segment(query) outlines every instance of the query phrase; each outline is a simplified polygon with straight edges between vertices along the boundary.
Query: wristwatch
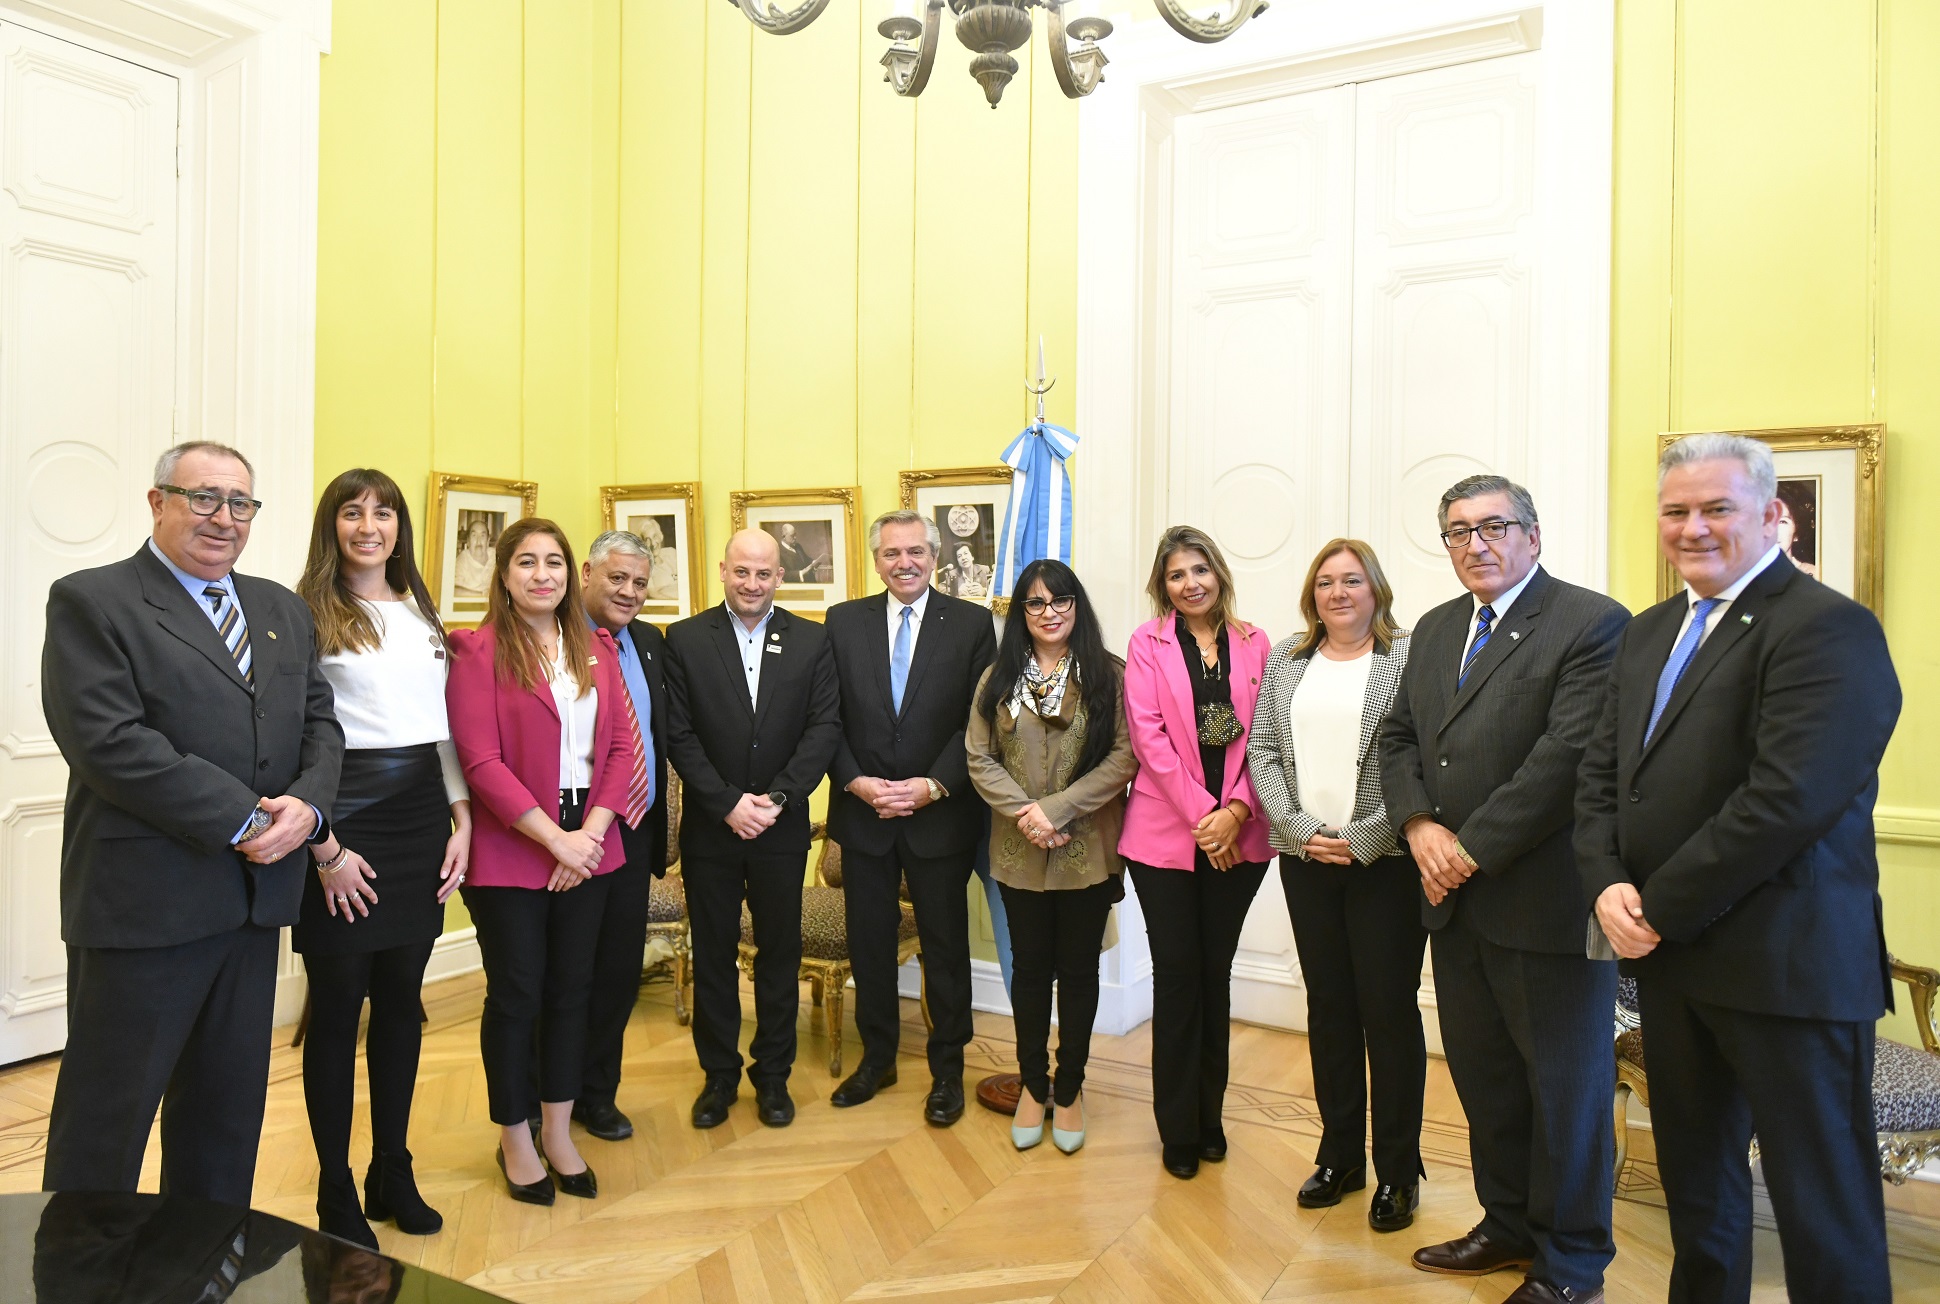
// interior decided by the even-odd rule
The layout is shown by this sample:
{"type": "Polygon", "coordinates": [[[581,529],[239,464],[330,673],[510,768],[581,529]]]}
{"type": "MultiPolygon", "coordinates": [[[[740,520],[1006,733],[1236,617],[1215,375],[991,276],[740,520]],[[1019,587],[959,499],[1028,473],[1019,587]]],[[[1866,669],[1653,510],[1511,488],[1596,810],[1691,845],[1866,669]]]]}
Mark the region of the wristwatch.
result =
{"type": "Polygon", "coordinates": [[[250,841],[262,835],[274,822],[270,812],[259,806],[254,808],[248,822],[234,845],[239,845],[250,841]]]}
{"type": "Polygon", "coordinates": [[[788,794],[778,789],[767,794],[768,799],[778,808],[785,808],[789,802],[788,794]]]}
{"type": "Polygon", "coordinates": [[[933,778],[926,777],[925,781],[928,787],[929,802],[933,803],[940,802],[947,794],[946,790],[933,778]]]}

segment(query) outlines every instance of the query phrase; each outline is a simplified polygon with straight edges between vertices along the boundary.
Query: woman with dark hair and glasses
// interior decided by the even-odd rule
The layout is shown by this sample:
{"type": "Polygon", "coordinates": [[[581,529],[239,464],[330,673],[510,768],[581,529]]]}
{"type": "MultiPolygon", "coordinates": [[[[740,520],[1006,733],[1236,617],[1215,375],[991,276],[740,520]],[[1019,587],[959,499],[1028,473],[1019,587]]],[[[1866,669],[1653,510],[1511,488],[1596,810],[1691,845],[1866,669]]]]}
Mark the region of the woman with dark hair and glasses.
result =
{"type": "Polygon", "coordinates": [[[1052,1142],[1068,1155],[1084,1145],[1085,1125],[1080,1095],[1099,996],[1098,959],[1110,908],[1123,894],[1118,844],[1127,783],[1136,769],[1123,704],[1123,663],[1106,651],[1096,616],[1074,572],[1059,561],[1041,560],[1024,567],[994,663],[979,682],[966,732],[969,776],[994,813],[989,860],[1005,904],[1013,953],[1012,1000],[1023,1089],[1012,1126],[1013,1143],[1022,1151],[1040,1143],[1053,1101],[1052,1142]],[[1048,1045],[1053,981],[1057,983],[1059,1035],[1055,1089],[1051,1078],[1048,1045]]]}
{"type": "Polygon", "coordinates": [[[316,847],[317,875],[308,881],[292,946],[305,957],[311,1012],[303,1052],[304,1094],[319,1165],[317,1210],[320,1230],[375,1250],[378,1244],[367,1219],[394,1219],[400,1230],[423,1236],[439,1231],[443,1220],[417,1191],[407,1137],[421,1038],[419,989],[434,942],[444,929],[444,902],[465,878],[471,835],[470,801],[449,735],[444,692],[448,665],[443,626],[417,566],[409,511],[397,483],[381,471],[354,468],[327,485],[317,506],[306,565],[298,587],[314,618],[321,667],[332,687],[347,746],[328,837],[316,847]],[[366,995],[372,1006],[366,1048],[373,1143],[361,1209],[348,1159],[359,1018],[366,995]]]}

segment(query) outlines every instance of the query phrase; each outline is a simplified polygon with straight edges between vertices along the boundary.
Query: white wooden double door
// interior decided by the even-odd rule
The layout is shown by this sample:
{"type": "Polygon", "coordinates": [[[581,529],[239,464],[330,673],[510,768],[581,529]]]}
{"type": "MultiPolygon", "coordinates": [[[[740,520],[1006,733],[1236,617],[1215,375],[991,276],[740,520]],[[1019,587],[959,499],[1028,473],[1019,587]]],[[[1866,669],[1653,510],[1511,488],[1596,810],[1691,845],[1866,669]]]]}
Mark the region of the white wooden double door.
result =
{"type": "MultiPolygon", "coordinates": [[[[1242,613],[1279,639],[1301,627],[1300,586],[1318,546],[1339,535],[1369,541],[1389,574],[1403,625],[1460,590],[1437,534],[1436,505],[1442,491],[1464,476],[1491,470],[1522,480],[1536,407],[1534,281],[1541,268],[1542,236],[1535,171],[1538,51],[1187,115],[1174,124],[1166,323],[1167,517],[1211,528],[1233,565],[1242,613]]],[[[1235,969],[1235,1017],[1278,1026],[1305,1027],[1306,1000],[1278,876],[1270,875],[1250,914],[1235,969]]]]}

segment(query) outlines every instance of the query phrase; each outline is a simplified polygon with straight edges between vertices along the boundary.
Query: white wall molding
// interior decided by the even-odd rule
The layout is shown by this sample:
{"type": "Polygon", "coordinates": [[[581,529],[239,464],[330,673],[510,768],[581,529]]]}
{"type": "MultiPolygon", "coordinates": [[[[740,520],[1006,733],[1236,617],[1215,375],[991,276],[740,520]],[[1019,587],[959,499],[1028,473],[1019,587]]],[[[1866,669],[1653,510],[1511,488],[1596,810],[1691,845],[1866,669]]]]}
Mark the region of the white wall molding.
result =
{"type": "Polygon", "coordinates": [[[1875,825],[1877,841],[1884,844],[1931,847],[1940,847],[1940,811],[1933,808],[1881,806],[1875,810],[1875,825]]]}

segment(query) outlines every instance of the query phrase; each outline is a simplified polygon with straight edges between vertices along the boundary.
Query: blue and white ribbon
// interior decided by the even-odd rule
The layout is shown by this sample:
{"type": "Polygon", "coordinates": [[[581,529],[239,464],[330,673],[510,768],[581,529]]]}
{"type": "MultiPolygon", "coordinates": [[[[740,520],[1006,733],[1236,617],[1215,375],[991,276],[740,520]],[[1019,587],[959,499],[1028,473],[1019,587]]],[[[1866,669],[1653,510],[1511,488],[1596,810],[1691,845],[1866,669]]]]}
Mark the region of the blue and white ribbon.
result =
{"type": "Polygon", "coordinates": [[[1033,561],[1049,558],[1070,564],[1072,493],[1066,462],[1078,447],[1079,437],[1067,429],[1039,421],[1023,431],[1004,452],[1001,460],[1014,470],[1003,531],[998,542],[994,595],[1008,598],[1021,571],[1033,561]]]}

